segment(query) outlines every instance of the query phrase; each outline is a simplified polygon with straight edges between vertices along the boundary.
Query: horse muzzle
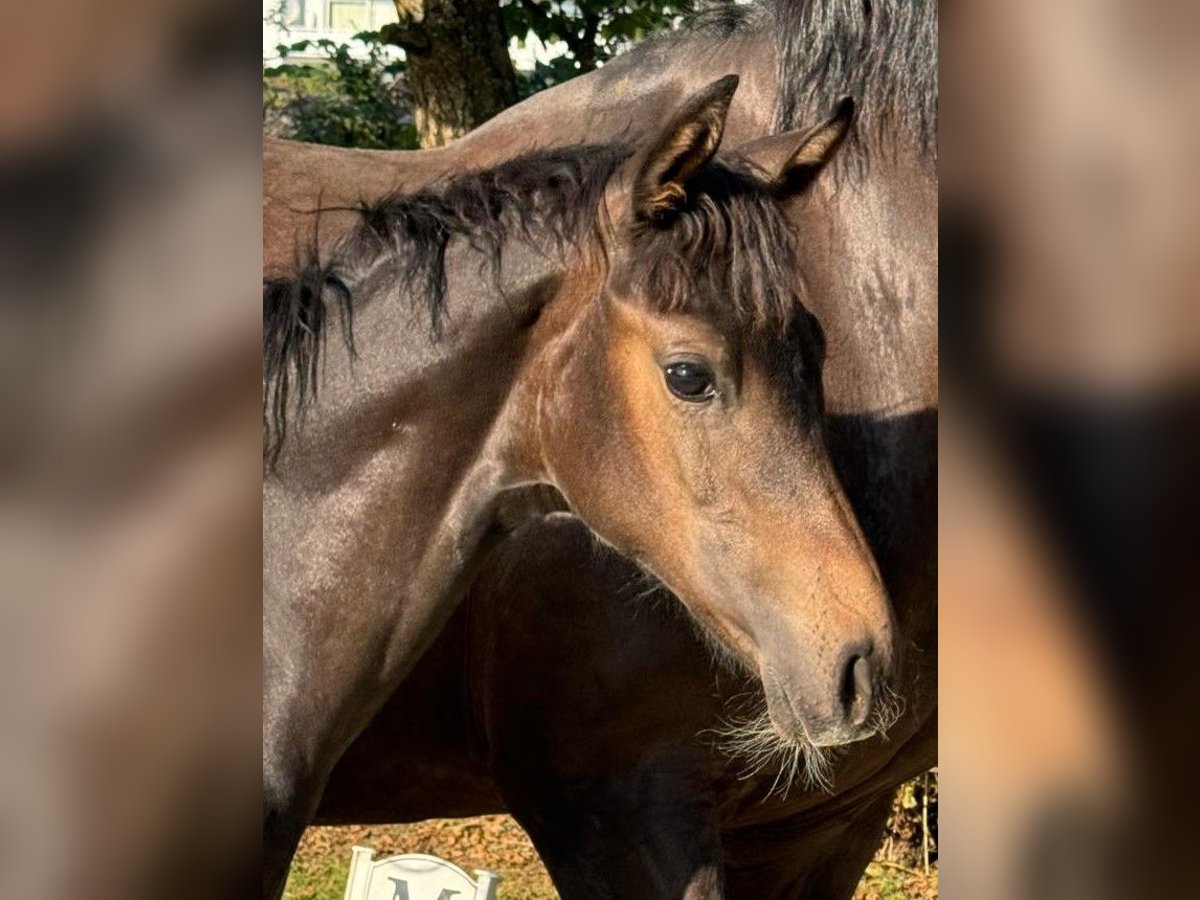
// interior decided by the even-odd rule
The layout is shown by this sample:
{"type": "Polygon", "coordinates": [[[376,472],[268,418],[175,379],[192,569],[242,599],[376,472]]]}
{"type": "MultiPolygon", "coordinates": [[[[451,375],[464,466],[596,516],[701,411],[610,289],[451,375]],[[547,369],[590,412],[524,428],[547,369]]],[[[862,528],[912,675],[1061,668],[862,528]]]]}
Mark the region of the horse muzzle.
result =
{"type": "Polygon", "coordinates": [[[885,682],[888,667],[886,658],[877,651],[872,640],[866,639],[849,643],[839,650],[832,665],[797,666],[786,676],[772,664],[764,665],[762,677],[769,715],[775,728],[787,740],[819,747],[843,745],[868,738],[877,732],[882,718],[881,706],[887,693],[885,682]]]}

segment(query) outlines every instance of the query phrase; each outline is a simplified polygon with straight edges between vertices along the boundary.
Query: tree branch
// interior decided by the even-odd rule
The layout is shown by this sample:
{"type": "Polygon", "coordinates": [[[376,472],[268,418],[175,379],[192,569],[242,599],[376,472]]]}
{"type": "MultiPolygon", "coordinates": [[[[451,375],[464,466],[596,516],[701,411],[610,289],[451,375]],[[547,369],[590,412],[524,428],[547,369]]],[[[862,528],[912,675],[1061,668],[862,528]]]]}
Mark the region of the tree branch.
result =
{"type": "Polygon", "coordinates": [[[383,26],[380,30],[380,39],[383,43],[400,47],[407,53],[420,54],[429,52],[431,44],[427,31],[422,23],[411,21],[405,22],[390,23],[383,26]]]}

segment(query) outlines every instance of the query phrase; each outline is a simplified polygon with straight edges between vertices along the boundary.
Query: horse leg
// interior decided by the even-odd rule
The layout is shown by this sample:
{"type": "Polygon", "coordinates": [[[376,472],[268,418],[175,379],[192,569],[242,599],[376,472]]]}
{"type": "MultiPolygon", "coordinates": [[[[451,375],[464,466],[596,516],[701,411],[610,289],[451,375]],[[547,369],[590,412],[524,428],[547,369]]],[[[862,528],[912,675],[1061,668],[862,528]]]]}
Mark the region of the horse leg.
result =
{"type": "Polygon", "coordinates": [[[332,768],[348,743],[368,722],[375,709],[350,687],[358,673],[347,664],[340,669],[321,664],[320,658],[298,658],[308,644],[298,641],[280,652],[276,643],[270,647],[264,661],[263,738],[263,900],[274,900],[282,895],[293,855],[304,831],[314,817],[332,768]]]}
{"type": "Polygon", "coordinates": [[[563,900],[607,900],[634,896],[643,900],[721,900],[724,896],[721,844],[713,800],[689,779],[651,768],[577,789],[541,784],[534,794],[505,797],[511,811],[531,837],[563,900]]]}
{"type": "MultiPolygon", "coordinates": [[[[293,856],[305,829],[311,820],[320,797],[320,789],[313,787],[313,780],[307,777],[298,761],[265,732],[264,737],[263,780],[263,900],[277,900],[283,893],[293,856]]],[[[281,718],[277,711],[272,718],[277,722],[281,718]]]]}
{"type": "Polygon", "coordinates": [[[883,839],[885,827],[895,791],[886,791],[868,798],[849,811],[842,810],[827,822],[808,822],[799,833],[784,822],[772,822],[768,833],[745,828],[726,837],[728,898],[734,900],[851,900],[864,872],[883,839]]]}
{"type": "Polygon", "coordinates": [[[263,832],[263,900],[274,900],[282,895],[296,849],[307,823],[304,817],[293,807],[279,799],[264,795],[263,832]]]}

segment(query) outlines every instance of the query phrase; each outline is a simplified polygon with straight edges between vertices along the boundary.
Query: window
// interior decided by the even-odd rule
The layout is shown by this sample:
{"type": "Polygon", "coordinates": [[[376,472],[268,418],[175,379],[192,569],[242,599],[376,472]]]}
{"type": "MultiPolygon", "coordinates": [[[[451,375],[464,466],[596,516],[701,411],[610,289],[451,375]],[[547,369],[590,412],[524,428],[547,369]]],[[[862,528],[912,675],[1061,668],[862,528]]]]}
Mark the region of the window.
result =
{"type": "Polygon", "coordinates": [[[357,32],[371,29],[370,15],[371,11],[368,0],[329,0],[328,28],[333,31],[357,32]]]}
{"type": "Polygon", "coordinates": [[[269,12],[271,21],[277,22],[286,28],[301,28],[306,27],[305,17],[306,7],[306,0],[273,0],[269,7],[265,6],[264,20],[269,12]]]}
{"type": "Polygon", "coordinates": [[[386,24],[398,21],[398,16],[393,0],[329,0],[327,26],[329,30],[355,33],[367,30],[377,30],[386,24]]]}
{"type": "Polygon", "coordinates": [[[398,21],[398,16],[395,4],[392,0],[372,0],[372,29],[378,29],[389,23],[393,23],[398,21]]]}

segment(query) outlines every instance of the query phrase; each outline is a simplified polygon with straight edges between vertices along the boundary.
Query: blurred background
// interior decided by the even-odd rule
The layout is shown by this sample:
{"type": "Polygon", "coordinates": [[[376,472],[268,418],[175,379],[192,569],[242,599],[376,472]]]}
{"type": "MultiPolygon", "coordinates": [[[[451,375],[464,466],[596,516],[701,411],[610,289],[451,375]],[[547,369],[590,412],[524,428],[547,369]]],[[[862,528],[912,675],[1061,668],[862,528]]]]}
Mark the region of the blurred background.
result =
{"type": "MultiPolygon", "coordinates": [[[[190,877],[172,881],[172,897],[227,896],[230,883],[258,891],[260,704],[261,381],[257,284],[261,276],[261,140],[264,133],[345,145],[404,148],[441,144],[531,92],[587,70],[653,30],[676,25],[692,4],[428,1],[422,29],[391,2],[302,0],[255,10],[220,0],[124,0],[102,5],[55,0],[11,8],[0,36],[0,811],[0,898],[155,897],[183,860],[190,877]],[[451,66],[421,71],[405,48],[436,47],[451,66]],[[436,10],[470,24],[471,40],[454,39],[436,10]]],[[[1199,334],[1200,9],[1177,0],[956,0],[941,6],[941,118],[943,408],[940,420],[940,763],[936,782],[915,785],[909,815],[937,790],[933,862],[948,897],[1158,897],[1196,894],[1189,861],[1197,840],[1196,691],[1200,429],[1196,420],[1199,334]]],[[[923,874],[924,858],[894,844],[893,864],[923,874]]]]}
{"type": "Polygon", "coordinates": [[[974,2],[941,4],[941,320],[943,409],[939,434],[940,763],[943,774],[943,880],[948,896],[1181,896],[1196,893],[1184,859],[1196,840],[1193,708],[1197,680],[1192,658],[1200,583],[1196,552],[1198,483],[1197,377],[1200,359],[1196,152],[1200,109],[1197,5],[1172,2],[974,2]]]}

